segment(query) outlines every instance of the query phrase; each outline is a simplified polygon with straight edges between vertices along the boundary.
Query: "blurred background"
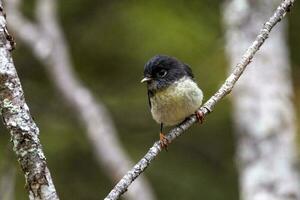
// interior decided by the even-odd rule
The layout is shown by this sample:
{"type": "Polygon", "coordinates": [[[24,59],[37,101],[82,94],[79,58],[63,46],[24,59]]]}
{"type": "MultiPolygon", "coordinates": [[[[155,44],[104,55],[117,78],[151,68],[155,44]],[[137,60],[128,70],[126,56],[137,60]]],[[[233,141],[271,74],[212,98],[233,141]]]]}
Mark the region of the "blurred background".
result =
{"type": "MultiPolygon", "coordinates": [[[[204,92],[206,100],[219,88],[225,79],[229,69],[225,51],[224,28],[221,11],[223,2],[215,0],[190,1],[176,0],[130,1],[76,0],[58,1],[58,19],[69,48],[74,69],[85,86],[91,91],[98,101],[105,105],[113,121],[123,148],[129,155],[134,163],[140,159],[158,138],[159,125],[154,122],[149,111],[145,85],[139,84],[143,74],[143,66],[148,59],[157,54],[172,55],[189,64],[192,68],[197,81],[204,92]]],[[[57,191],[61,199],[85,199],[94,200],[104,198],[114,184],[97,162],[84,125],[78,121],[76,112],[64,99],[51,80],[41,61],[37,59],[32,50],[16,36],[17,47],[13,54],[15,62],[31,112],[40,129],[40,137],[57,191]]],[[[233,131],[230,96],[218,104],[213,114],[209,115],[203,125],[194,125],[186,135],[175,141],[169,148],[169,152],[162,152],[144,174],[147,178],[157,199],[195,199],[234,200],[239,198],[238,173],[235,164],[235,141],[233,131]]],[[[288,17],[288,32],[287,36],[292,70],[292,78],[295,96],[293,100],[297,114],[300,116],[300,38],[300,8],[297,4],[288,17]]],[[[13,161],[16,168],[15,200],[28,199],[24,186],[24,177],[14,156],[13,161]]],[[[0,162],[6,157],[5,152],[12,148],[7,130],[1,124],[0,145],[1,149],[0,162]]],[[[21,7],[23,14],[35,23],[35,0],[25,0],[21,7]]]]}

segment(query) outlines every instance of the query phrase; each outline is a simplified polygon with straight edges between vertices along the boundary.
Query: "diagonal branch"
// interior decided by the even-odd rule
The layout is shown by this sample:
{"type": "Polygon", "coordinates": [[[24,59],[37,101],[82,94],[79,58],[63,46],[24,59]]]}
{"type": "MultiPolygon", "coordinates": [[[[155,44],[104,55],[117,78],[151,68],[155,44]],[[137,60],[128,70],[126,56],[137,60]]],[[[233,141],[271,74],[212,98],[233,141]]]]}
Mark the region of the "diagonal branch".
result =
{"type": "MultiPolygon", "coordinates": [[[[129,169],[132,164],[128,154],[124,151],[118,139],[116,129],[106,108],[100,101],[96,100],[96,98],[89,89],[85,87],[75,73],[67,43],[65,39],[58,20],[56,11],[57,1],[53,0],[37,0],[36,13],[37,24],[32,24],[21,14],[19,6],[20,0],[10,0],[6,2],[10,14],[7,19],[11,21],[10,26],[21,40],[33,51],[35,56],[43,63],[52,81],[64,98],[68,105],[76,112],[79,119],[87,129],[87,134],[93,147],[94,152],[99,163],[112,181],[118,180],[129,169]],[[31,33],[36,34],[33,38],[31,33]]],[[[149,183],[145,178],[140,178],[127,195],[127,199],[136,200],[140,199],[147,200],[153,200],[155,198],[149,183]]]]}
{"type": "MultiPolygon", "coordinates": [[[[290,9],[292,7],[295,0],[284,0],[281,4],[276,10],[273,15],[263,26],[255,40],[251,45],[246,51],[243,56],[241,60],[235,67],[230,75],[225,82],[221,87],[200,109],[203,112],[205,116],[213,111],[215,105],[228,94],[231,92],[235,84],[251,61],[256,52],[258,51],[261,46],[268,37],[272,29],[285,15],[290,9]]],[[[105,199],[106,200],[114,200],[118,199],[121,195],[127,191],[127,189],[134,180],[149,166],[151,162],[159,153],[162,149],[159,142],[156,142],[142,159],[129,171],[125,175],[117,184],[111,191],[105,199]]],[[[187,120],[179,125],[175,128],[170,131],[166,137],[171,142],[179,136],[183,134],[188,129],[197,121],[194,115],[187,120]]]]}
{"type": "Polygon", "coordinates": [[[39,138],[39,129],[32,118],[24,97],[24,93],[13,62],[10,52],[13,48],[14,41],[7,31],[5,14],[4,14],[2,1],[0,0],[0,107],[4,125],[10,132],[13,145],[13,149],[17,156],[19,162],[24,173],[26,181],[26,186],[28,190],[30,200],[59,200],[49,171],[47,167],[46,161],[39,138]]]}

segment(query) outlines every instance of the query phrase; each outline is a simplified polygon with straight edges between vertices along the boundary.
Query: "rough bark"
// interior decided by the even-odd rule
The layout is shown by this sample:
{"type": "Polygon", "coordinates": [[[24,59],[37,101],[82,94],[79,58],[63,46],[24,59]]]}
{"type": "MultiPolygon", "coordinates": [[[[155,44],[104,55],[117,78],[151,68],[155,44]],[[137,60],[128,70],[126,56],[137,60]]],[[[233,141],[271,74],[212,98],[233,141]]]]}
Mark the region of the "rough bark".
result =
{"type": "MultiPolygon", "coordinates": [[[[293,91],[290,73],[289,55],[286,40],[286,24],[284,23],[275,29],[271,40],[268,41],[257,55],[254,61],[237,85],[233,93],[234,120],[237,134],[237,161],[240,177],[241,199],[246,200],[300,200],[300,181],[296,166],[296,159],[295,136],[296,132],[295,123],[295,112],[292,101],[293,91]]],[[[231,65],[237,62],[241,55],[241,51],[246,48],[253,38],[253,34],[260,28],[258,24],[262,24],[278,1],[268,0],[263,1],[253,0],[231,0],[226,3],[223,10],[226,34],[227,52],[229,59],[231,65]]]]}
{"type": "MultiPolygon", "coordinates": [[[[263,26],[260,30],[259,34],[254,41],[242,56],[242,58],[234,68],[232,72],[220,88],[200,109],[205,116],[213,111],[215,105],[223,98],[230,93],[235,84],[246,68],[251,61],[256,52],[258,51],[261,46],[268,37],[272,29],[285,15],[291,8],[295,0],[284,0],[276,10],[272,16],[263,26]]],[[[162,149],[160,143],[156,142],[150,149],[147,153],[131,170],[126,173],[123,177],[111,191],[105,199],[106,200],[114,200],[119,198],[122,194],[126,192],[131,183],[149,166],[151,162],[159,153],[162,149]]],[[[181,135],[197,121],[194,115],[187,120],[176,127],[169,132],[166,137],[170,143],[179,136],[181,135]]]]}
{"type": "MultiPolygon", "coordinates": [[[[35,56],[43,63],[53,83],[61,93],[69,106],[78,113],[79,119],[87,129],[87,133],[94,150],[96,156],[103,169],[113,181],[119,180],[122,176],[132,165],[131,159],[123,149],[117,137],[117,132],[109,114],[104,105],[94,97],[92,93],[84,86],[76,75],[70,56],[69,50],[57,18],[56,9],[56,1],[52,0],[37,0],[36,17],[38,23],[34,24],[27,20],[21,13],[19,9],[20,0],[8,0],[7,5],[10,14],[7,19],[11,22],[11,27],[20,39],[33,51],[35,56]]],[[[126,196],[127,199],[136,200],[151,200],[155,199],[153,192],[147,180],[142,177],[133,186],[126,196]]]]}
{"type": "Polygon", "coordinates": [[[32,118],[24,98],[24,94],[10,52],[13,48],[14,43],[12,38],[9,34],[6,27],[6,20],[2,5],[2,1],[0,0],[0,107],[4,125],[10,132],[13,145],[13,149],[17,156],[19,162],[24,173],[26,181],[26,187],[29,192],[29,198],[32,200],[57,200],[58,198],[48,169],[46,163],[46,159],[42,150],[42,147],[38,137],[39,135],[39,130],[32,118]]]}

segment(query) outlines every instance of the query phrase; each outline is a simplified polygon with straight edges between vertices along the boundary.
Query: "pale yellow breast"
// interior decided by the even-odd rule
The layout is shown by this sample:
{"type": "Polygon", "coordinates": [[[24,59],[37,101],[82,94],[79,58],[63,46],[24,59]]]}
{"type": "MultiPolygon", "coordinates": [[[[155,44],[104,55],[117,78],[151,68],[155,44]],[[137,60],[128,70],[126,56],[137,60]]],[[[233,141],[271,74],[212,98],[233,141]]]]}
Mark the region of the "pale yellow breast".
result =
{"type": "Polygon", "coordinates": [[[195,82],[190,79],[186,78],[182,78],[171,86],[163,90],[158,92],[150,99],[151,103],[151,112],[154,119],[156,121],[159,123],[163,123],[166,125],[174,125],[179,123],[183,121],[187,117],[195,112],[202,104],[203,94],[195,82]]]}

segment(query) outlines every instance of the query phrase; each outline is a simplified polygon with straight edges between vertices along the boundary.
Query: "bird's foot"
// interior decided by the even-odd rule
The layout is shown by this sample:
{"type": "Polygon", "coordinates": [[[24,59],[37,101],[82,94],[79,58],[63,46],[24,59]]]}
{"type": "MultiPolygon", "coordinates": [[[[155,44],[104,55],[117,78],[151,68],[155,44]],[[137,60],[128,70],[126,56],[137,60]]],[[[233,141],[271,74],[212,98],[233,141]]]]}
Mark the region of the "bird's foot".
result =
{"type": "Polygon", "coordinates": [[[161,148],[166,150],[167,152],[167,148],[170,143],[166,137],[163,133],[160,133],[160,144],[161,148]]]}
{"type": "Polygon", "coordinates": [[[197,110],[195,113],[196,117],[198,121],[198,122],[202,124],[204,120],[204,114],[201,110],[197,110]]]}

